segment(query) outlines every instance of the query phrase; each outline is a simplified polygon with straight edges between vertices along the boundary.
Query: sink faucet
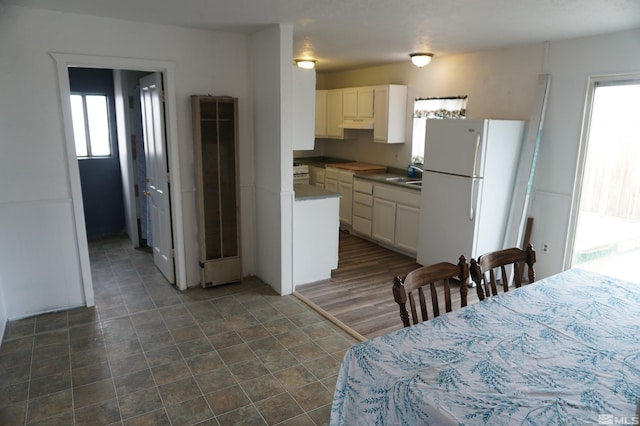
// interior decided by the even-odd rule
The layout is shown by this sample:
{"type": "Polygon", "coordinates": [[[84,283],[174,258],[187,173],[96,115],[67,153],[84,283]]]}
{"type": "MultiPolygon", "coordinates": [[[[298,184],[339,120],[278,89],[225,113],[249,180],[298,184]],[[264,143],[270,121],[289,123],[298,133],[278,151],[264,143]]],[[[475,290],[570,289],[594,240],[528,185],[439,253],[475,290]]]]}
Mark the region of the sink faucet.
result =
{"type": "Polygon", "coordinates": [[[420,177],[421,177],[423,173],[423,169],[420,168],[412,164],[410,164],[407,169],[407,175],[409,178],[413,178],[416,177],[416,173],[414,172],[418,171],[420,173],[420,177]]]}

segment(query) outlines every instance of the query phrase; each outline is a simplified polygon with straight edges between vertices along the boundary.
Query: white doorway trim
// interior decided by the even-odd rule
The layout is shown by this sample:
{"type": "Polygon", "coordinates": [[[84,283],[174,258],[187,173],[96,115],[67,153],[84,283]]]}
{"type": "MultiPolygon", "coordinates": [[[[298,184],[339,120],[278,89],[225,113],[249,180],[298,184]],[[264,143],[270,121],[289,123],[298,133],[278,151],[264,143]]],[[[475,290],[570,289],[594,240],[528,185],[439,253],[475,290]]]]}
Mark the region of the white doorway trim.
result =
{"type": "Polygon", "coordinates": [[[166,131],[170,174],[172,229],[174,241],[176,280],[177,287],[181,290],[187,289],[184,235],[183,228],[182,201],[179,154],[175,89],[175,62],[168,61],[58,53],[51,53],[57,67],[59,89],[63,120],[63,125],[72,202],[75,228],[86,306],[94,306],[94,297],[85,225],[79,170],[74,144],[70,99],[70,89],[68,71],[68,67],[105,68],[119,70],[136,70],[162,73],[165,92],[166,131]]]}
{"type": "Polygon", "coordinates": [[[580,139],[579,149],[577,157],[576,171],[574,179],[574,183],[568,229],[563,262],[563,270],[571,269],[575,245],[575,240],[581,199],[583,187],[583,178],[588,148],[588,141],[592,115],[593,101],[596,85],[605,82],[609,83],[640,80],[640,74],[634,73],[632,74],[618,74],[589,76],[586,91],[581,132],[580,139]]]}

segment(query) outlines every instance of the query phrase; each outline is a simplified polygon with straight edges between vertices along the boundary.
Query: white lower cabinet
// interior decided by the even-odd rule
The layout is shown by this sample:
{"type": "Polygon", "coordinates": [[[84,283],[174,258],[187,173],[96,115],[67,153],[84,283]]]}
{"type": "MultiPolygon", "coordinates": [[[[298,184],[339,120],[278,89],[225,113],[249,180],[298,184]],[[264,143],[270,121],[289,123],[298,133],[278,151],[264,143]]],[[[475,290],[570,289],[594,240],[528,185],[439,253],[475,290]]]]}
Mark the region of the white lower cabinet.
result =
{"type": "Polygon", "coordinates": [[[325,190],[333,192],[338,193],[338,182],[336,179],[326,178],[325,179],[324,184],[324,188],[325,190]]]}
{"type": "Polygon", "coordinates": [[[374,198],[373,207],[373,227],[372,234],[373,238],[380,242],[385,243],[390,245],[394,245],[395,239],[396,209],[396,203],[380,198],[374,198]]]}
{"type": "Polygon", "coordinates": [[[323,167],[309,166],[309,181],[310,185],[313,185],[324,189],[325,175],[325,168],[323,167]]]}
{"type": "Polygon", "coordinates": [[[396,211],[395,245],[403,251],[414,254],[417,254],[420,208],[411,206],[398,204],[396,204],[396,211]]]}
{"type": "Polygon", "coordinates": [[[326,167],[325,170],[324,188],[330,191],[339,193],[341,195],[340,202],[340,222],[343,227],[351,228],[352,224],[353,192],[353,188],[354,172],[350,170],[339,169],[334,167],[326,167]]]}
{"type": "Polygon", "coordinates": [[[372,234],[373,202],[373,184],[369,181],[355,178],[353,184],[353,200],[352,223],[352,231],[366,237],[371,238],[372,234]]]}
{"type": "Polygon", "coordinates": [[[350,226],[352,223],[352,214],[353,192],[353,185],[350,183],[339,181],[338,184],[338,191],[341,195],[340,204],[340,220],[341,224],[350,226]]]}
{"type": "Polygon", "coordinates": [[[372,238],[381,243],[409,255],[416,255],[418,242],[419,228],[420,191],[408,188],[402,188],[387,184],[375,183],[373,193],[372,238]]]}

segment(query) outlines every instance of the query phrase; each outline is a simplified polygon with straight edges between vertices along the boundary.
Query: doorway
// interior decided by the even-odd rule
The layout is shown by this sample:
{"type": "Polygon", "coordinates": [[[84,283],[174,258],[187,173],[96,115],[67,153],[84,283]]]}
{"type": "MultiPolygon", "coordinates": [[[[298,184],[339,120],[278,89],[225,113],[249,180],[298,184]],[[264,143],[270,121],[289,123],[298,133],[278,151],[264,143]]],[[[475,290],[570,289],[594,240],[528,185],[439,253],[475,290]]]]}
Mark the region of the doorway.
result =
{"type": "Polygon", "coordinates": [[[568,267],[582,268],[640,284],[640,276],[634,268],[640,255],[640,160],[640,103],[640,75],[632,78],[596,78],[590,81],[582,143],[582,156],[574,194],[574,207],[571,220],[576,229],[569,236],[572,246],[568,267]]]}
{"type": "MultiPolygon", "coordinates": [[[[175,75],[175,64],[171,62],[151,60],[71,54],[61,54],[53,53],[52,56],[56,62],[59,89],[67,152],[67,162],[74,218],[74,225],[81,271],[82,284],[84,289],[86,306],[93,306],[95,302],[84,217],[80,177],[73,134],[68,68],[72,67],[99,68],[153,72],[160,73],[165,84],[164,98],[166,119],[165,132],[167,139],[167,165],[173,172],[168,177],[168,184],[173,188],[181,188],[177,123],[176,99],[174,87],[175,75]]],[[[175,282],[180,291],[187,288],[186,277],[185,251],[182,212],[182,195],[180,191],[175,191],[170,200],[171,221],[170,226],[174,243],[175,282]]],[[[116,89],[116,99],[119,97],[116,89]]]]}
{"type": "Polygon", "coordinates": [[[74,67],[69,69],[74,136],[80,174],[86,230],[88,239],[120,232],[124,229],[125,225],[121,171],[116,126],[115,101],[112,69],[78,68],[74,67]]]}

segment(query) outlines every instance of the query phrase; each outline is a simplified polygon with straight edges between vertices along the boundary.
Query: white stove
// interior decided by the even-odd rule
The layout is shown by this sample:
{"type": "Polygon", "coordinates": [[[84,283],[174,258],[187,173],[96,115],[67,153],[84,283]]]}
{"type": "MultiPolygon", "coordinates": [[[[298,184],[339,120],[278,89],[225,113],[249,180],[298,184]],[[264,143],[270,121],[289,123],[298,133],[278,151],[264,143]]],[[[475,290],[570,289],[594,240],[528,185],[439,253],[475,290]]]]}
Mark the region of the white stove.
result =
{"type": "Polygon", "coordinates": [[[294,185],[297,184],[309,184],[309,170],[308,165],[300,165],[294,162],[293,169],[293,181],[294,185]]]}

